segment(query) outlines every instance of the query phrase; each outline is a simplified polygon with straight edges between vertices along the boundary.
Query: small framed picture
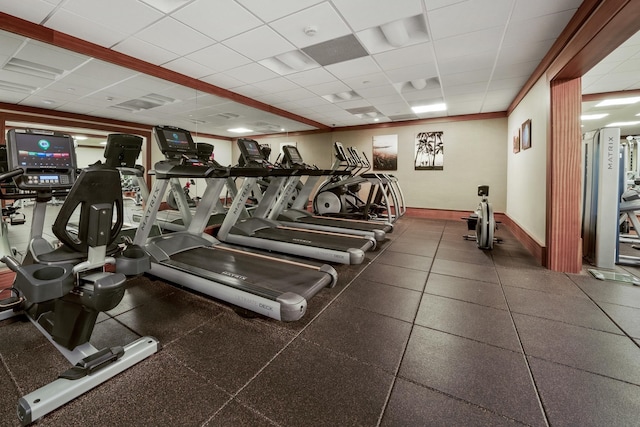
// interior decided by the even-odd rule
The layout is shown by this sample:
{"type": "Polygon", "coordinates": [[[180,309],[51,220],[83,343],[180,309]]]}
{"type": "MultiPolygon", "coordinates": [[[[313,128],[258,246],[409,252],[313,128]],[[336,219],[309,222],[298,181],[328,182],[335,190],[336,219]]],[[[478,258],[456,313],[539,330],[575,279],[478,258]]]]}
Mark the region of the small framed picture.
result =
{"type": "Polygon", "coordinates": [[[520,128],[518,128],[513,137],[513,153],[519,153],[520,151],[520,128]]]}
{"type": "Polygon", "coordinates": [[[524,122],[523,123],[521,127],[521,144],[522,150],[525,150],[531,148],[531,119],[529,119],[524,122]]]}

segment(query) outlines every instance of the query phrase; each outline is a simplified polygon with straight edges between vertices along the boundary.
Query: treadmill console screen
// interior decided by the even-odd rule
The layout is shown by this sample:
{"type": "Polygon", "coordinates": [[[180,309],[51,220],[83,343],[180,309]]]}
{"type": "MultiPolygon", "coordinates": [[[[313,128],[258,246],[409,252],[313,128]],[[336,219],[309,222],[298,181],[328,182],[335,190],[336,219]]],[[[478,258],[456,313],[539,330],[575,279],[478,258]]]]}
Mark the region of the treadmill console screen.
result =
{"type": "Polygon", "coordinates": [[[346,154],[343,147],[342,143],[338,142],[334,142],[334,147],[336,152],[336,156],[339,160],[344,162],[344,161],[348,162],[349,159],[346,154]]]}
{"type": "Polygon", "coordinates": [[[71,188],[75,179],[77,165],[76,161],[74,143],[72,137],[65,134],[50,132],[11,129],[7,135],[7,157],[9,170],[20,168],[24,169],[24,174],[14,178],[17,186],[24,190],[61,189],[71,188]]]}
{"type": "Polygon", "coordinates": [[[116,168],[134,168],[142,147],[143,142],[143,138],[139,136],[126,134],[109,134],[107,138],[107,142],[104,153],[105,163],[108,166],[116,168]]]}
{"type": "Polygon", "coordinates": [[[285,159],[285,162],[289,165],[303,165],[304,163],[302,158],[296,146],[287,145],[282,147],[285,159]]]}
{"type": "Polygon", "coordinates": [[[196,157],[198,153],[196,146],[189,131],[175,127],[165,126],[155,126],[154,131],[160,149],[165,156],[169,158],[178,157],[183,154],[196,157]]]}
{"type": "Polygon", "coordinates": [[[246,164],[257,163],[263,163],[264,159],[258,143],[254,140],[248,139],[238,139],[237,143],[240,150],[243,158],[246,164]]]}

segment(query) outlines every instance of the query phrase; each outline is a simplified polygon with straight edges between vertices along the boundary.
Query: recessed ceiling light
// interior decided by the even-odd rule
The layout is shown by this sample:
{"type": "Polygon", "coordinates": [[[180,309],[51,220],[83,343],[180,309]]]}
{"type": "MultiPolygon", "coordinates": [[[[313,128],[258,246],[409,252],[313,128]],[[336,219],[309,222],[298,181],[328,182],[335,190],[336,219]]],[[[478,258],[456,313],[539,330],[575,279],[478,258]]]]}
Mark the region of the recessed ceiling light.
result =
{"type": "Polygon", "coordinates": [[[44,100],[41,102],[47,105],[50,105],[55,104],[55,101],[47,99],[45,100],[44,100]]]}
{"type": "Polygon", "coordinates": [[[417,114],[430,112],[445,111],[447,108],[445,103],[439,103],[437,104],[425,105],[412,107],[412,111],[417,114]]]}
{"type": "Polygon", "coordinates": [[[242,133],[253,132],[253,130],[245,128],[234,128],[230,129],[226,129],[230,132],[237,133],[242,133]]]}
{"type": "Polygon", "coordinates": [[[76,140],[85,140],[88,138],[85,136],[74,136],[73,138],[76,140]]]}
{"type": "Polygon", "coordinates": [[[619,105],[625,105],[634,104],[640,101],[640,97],[627,97],[625,98],[617,98],[604,100],[597,104],[596,107],[608,106],[619,105]]]}
{"type": "Polygon", "coordinates": [[[640,124],[640,121],[630,121],[626,122],[614,122],[606,125],[605,127],[618,127],[631,126],[640,124]]]}
{"type": "Polygon", "coordinates": [[[603,118],[609,115],[608,113],[603,113],[599,114],[586,114],[581,116],[581,120],[595,120],[603,118]]]}

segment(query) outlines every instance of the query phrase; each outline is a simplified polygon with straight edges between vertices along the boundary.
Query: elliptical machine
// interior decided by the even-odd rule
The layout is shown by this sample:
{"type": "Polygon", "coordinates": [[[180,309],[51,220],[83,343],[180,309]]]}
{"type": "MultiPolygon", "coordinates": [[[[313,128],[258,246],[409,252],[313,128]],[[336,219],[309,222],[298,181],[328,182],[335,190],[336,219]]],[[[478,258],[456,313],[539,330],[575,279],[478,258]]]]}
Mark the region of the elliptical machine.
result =
{"type": "Polygon", "coordinates": [[[492,250],[494,243],[501,243],[502,239],[494,237],[494,233],[497,228],[497,223],[495,220],[492,206],[488,201],[489,189],[489,185],[480,185],[478,189],[477,193],[481,200],[479,205],[475,212],[468,217],[464,218],[467,222],[468,230],[475,230],[475,234],[462,236],[466,240],[475,240],[478,248],[485,250],[492,250]]]}
{"type": "Polygon", "coordinates": [[[11,129],[7,136],[9,171],[0,175],[0,180],[13,179],[17,187],[36,199],[33,210],[32,229],[28,251],[30,255],[22,265],[12,256],[6,255],[1,259],[16,275],[9,297],[0,302],[0,320],[23,313],[73,366],[52,382],[20,398],[18,402],[17,415],[23,426],[27,425],[88,391],[160,350],[158,341],[151,337],[143,337],[127,345],[97,350],[89,341],[99,313],[110,310],[118,305],[125,293],[126,274],[139,274],[151,268],[149,259],[141,248],[132,246],[123,249],[113,243],[122,225],[122,196],[119,173],[114,169],[101,164],[93,165],[77,174],[73,140],[69,135],[11,129]],[[67,191],[66,198],[53,225],[53,232],[62,244],[55,248],[42,237],[47,202],[55,195],[67,191]],[[78,218],[78,228],[68,227],[72,216],[78,218]],[[116,272],[105,271],[105,264],[114,264],[116,272]]]}

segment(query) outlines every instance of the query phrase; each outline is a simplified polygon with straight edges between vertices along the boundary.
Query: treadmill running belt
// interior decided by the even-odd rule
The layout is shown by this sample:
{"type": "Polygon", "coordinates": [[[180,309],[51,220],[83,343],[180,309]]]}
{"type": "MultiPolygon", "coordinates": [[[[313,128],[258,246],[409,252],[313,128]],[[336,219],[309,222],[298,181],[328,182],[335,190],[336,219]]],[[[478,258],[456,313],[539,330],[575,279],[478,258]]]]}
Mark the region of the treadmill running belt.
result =
{"type": "Polygon", "coordinates": [[[220,248],[210,248],[202,247],[185,251],[172,255],[170,259],[162,263],[201,277],[214,280],[220,283],[256,294],[273,300],[285,292],[292,292],[308,300],[326,286],[330,285],[332,279],[330,275],[315,268],[303,268],[298,265],[294,266],[286,262],[282,262],[276,258],[261,256],[239,251],[230,251],[220,248]]]}
{"type": "Polygon", "coordinates": [[[283,242],[287,242],[301,245],[343,251],[352,248],[366,250],[371,246],[371,241],[367,239],[342,235],[337,240],[335,235],[324,233],[307,232],[280,228],[265,228],[254,231],[253,237],[283,242]]]}
{"type": "Polygon", "coordinates": [[[297,220],[303,223],[313,224],[327,226],[350,228],[369,231],[380,230],[387,232],[391,230],[391,226],[381,223],[361,221],[343,221],[339,219],[323,218],[317,217],[304,217],[297,220]]]}

